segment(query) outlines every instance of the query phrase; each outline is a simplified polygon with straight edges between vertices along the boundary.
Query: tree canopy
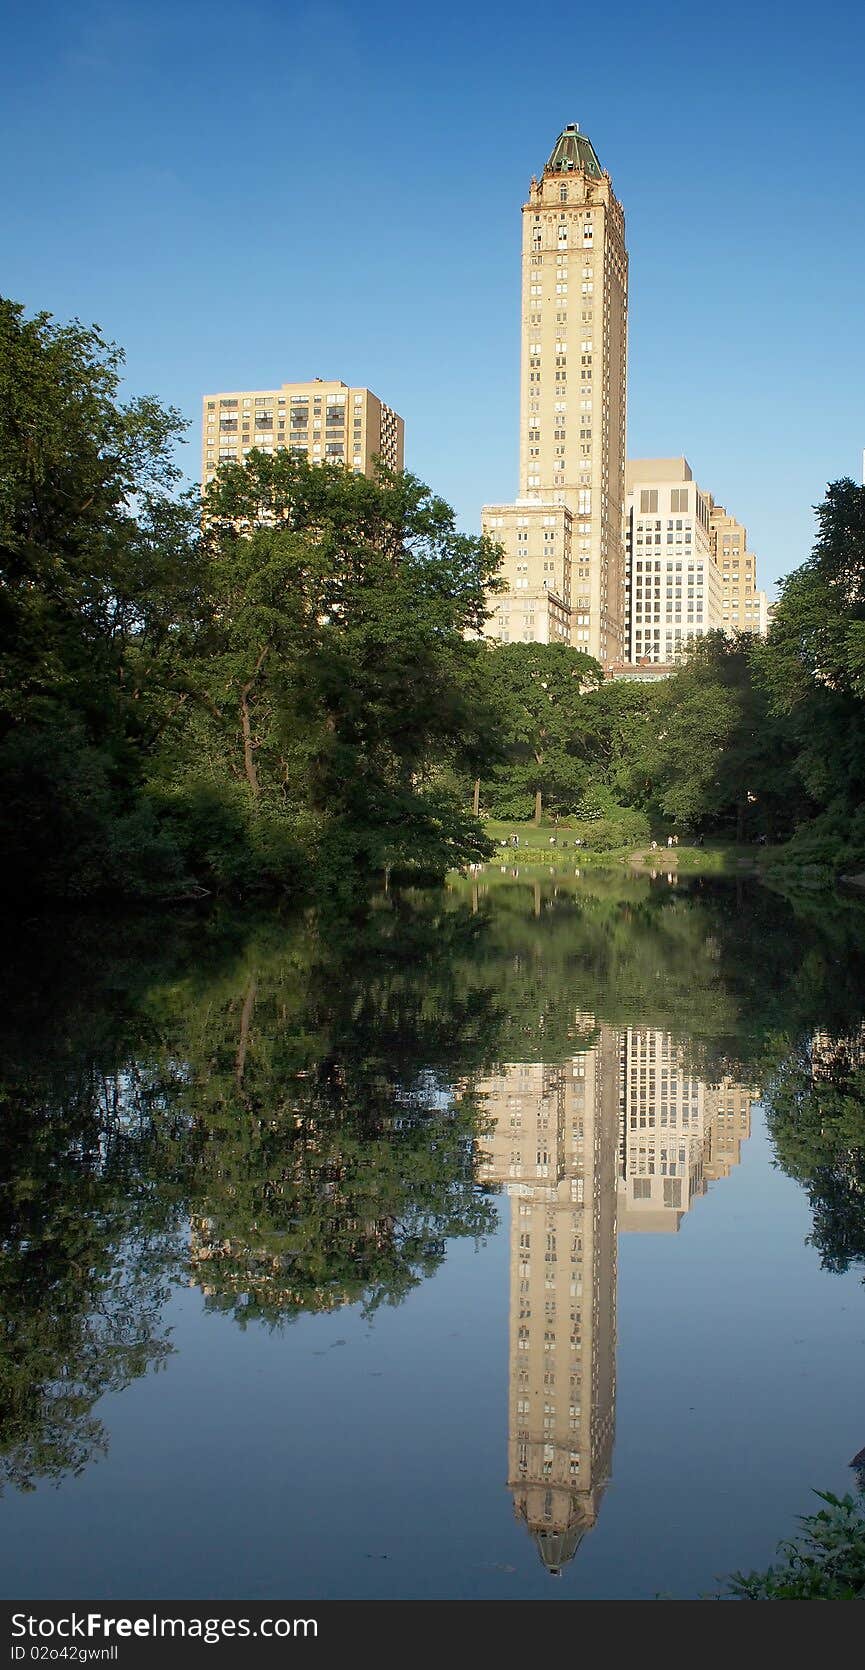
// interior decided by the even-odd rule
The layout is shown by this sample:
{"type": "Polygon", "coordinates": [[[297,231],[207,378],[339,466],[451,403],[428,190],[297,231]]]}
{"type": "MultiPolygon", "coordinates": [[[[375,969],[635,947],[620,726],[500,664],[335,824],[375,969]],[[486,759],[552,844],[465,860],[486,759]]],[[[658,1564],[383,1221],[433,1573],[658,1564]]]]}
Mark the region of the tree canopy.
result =
{"type": "Polygon", "coordinates": [[[176,896],[188,890],[290,886],[311,867],[326,881],[407,865],[437,873],[486,851],[482,830],[449,783],[496,752],[490,719],[477,688],[475,643],[501,554],[486,538],[459,534],[450,508],[410,474],[352,475],[340,466],[313,467],[285,452],[224,468],[209,489],[203,522],[198,494],[182,491],[173,451],[187,425],[153,398],[120,401],[123,355],[94,328],[57,322],[0,302],[0,758],[6,788],[0,818],[3,884],[13,895],[122,893],[176,896]]]}

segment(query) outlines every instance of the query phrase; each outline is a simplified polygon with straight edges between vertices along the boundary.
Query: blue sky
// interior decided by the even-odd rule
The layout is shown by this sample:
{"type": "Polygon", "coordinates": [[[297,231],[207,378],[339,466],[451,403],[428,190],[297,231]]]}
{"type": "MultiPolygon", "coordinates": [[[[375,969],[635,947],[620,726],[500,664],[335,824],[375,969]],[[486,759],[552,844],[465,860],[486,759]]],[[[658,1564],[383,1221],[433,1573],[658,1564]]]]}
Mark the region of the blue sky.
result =
{"type": "Polygon", "coordinates": [[[748,524],[764,584],[798,564],[813,543],[813,506],[830,478],[860,474],[865,434],[865,124],[862,89],[865,12],[850,0],[691,4],[679,0],[537,10],[505,0],[419,7],[297,0],[56,2],[6,10],[2,76],[2,289],[28,306],[97,322],[126,349],[129,390],[156,393],[193,419],[183,465],[197,477],[199,397],[206,389],[263,386],[320,374],[370,386],[406,416],[407,464],[454,504],[465,527],[476,527],[481,503],[514,496],[517,464],[520,203],[565,121],[577,120],[591,138],[626,210],[631,282],[628,451],[633,456],[686,453],[698,480],[748,524]]]}

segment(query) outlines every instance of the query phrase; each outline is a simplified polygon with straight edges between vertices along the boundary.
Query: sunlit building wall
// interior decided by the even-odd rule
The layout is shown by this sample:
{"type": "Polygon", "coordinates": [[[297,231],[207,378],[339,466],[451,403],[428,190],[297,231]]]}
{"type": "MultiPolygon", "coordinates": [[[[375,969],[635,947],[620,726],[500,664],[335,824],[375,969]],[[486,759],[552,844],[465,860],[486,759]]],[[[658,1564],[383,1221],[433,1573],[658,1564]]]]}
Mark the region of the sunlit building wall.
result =
{"type": "MultiPolygon", "coordinates": [[[[519,521],[534,509],[569,512],[571,553],[570,640],[603,663],[622,661],[624,646],[622,515],[624,500],[628,265],[623,210],[591,144],[573,123],[561,132],[540,179],[533,178],[523,210],[519,495],[496,533],[506,553],[502,576],[511,590],[525,589],[525,550],[517,536],[519,521]]],[[[552,588],[535,587],[535,617],[523,627],[522,637],[554,642],[552,588]]],[[[487,506],[482,514],[485,528],[492,516],[502,516],[505,506],[487,506]]],[[[502,606],[493,598],[497,620],[502,606]]]]}
{"type": "Polygon", "coordinates": [[[491,612],[483,634],[503,644],[516,642],[571,643],[571,585],[572,517],[565,507],[527,504],[488,506],[482,512],[482,531],[509,552],[507,591],[490,599],[491,612]]]}
{"type": "Polygon", "coordinates": [[[738,631],[764,635],[768,629],[768,602],[766,594],[757,588],[757,558],[748,548],[747,528],[712,499],[710,523],[713,557],[721,579],[721,625],[729,636],[738,631]]]}
{"type": "Polygon", "coordinates": [[[719,627],[722,619],[720,578],[713,559],[710,526],[711,498],[693,480],[691,469],[685,458],[645,459],[628,461],[625,521],[628,662],[669,666],[682,656],[691,640],[719,627]]]}
{"type": "Polygon", "coordinates": [[[242,462],[253,448],[269,455],[287,451],[312,463],[342,464],[356,473],[374,474],[376,457],[392,471],[404,468],[404,420],[367,388],[352,388],[339,381],[316,379],[307,382],[287,383],[276,389],[226,392],[204,395],[202,421],[202,486],[213,479],[220,464],[242,462]]]}

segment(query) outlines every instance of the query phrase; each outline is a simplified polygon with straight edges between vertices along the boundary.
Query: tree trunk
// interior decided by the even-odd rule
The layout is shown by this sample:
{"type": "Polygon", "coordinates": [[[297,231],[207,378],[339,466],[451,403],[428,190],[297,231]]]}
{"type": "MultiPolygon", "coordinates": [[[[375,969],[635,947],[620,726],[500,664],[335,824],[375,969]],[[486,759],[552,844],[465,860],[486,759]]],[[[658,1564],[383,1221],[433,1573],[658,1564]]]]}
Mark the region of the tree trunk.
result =
{"type": "Polygon", "coordinates": [[[254,758],[248,697],[251,686],[247,684],[241,691],[240,711],[243,741],[244,767],[246,778],[254,800],[257,802],[259,798],[259,786],[254,758]]]}
{"type": "Polygon", "coordinates": [[[480,777],[474,781],[473,804],[473,813],[475,817],[479,817],[480,795],[480,777]]]}
{"type": "Polygon", "coordinates": [[[540,827],[542,814],[542,793],[539,788],[535,794],[534,824],[540,827]]]}
{"type": "Polygon", "coordinates": [[[260,653],[251,678],[241,689],[240,698],[240,713],[243,742],[244,768],[247,781],[254,800],[258,801],[260,792],[255,763],[249,704],[249,697],[268,652],[269,646],[265,644],[260,653]]]}

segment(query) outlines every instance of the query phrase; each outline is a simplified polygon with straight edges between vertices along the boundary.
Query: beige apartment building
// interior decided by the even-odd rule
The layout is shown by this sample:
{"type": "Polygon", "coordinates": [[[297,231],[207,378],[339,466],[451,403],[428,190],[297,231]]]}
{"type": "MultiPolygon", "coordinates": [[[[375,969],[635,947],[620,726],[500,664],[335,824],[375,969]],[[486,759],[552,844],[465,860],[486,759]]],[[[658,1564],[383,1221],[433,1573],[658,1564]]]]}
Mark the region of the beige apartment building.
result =
{"type": "MultiPolygon", "coordinates": [[[[625,427],[628,263],[623,210],[589,140],[572,123],[562,131],[539,180],[533,177],[523,209],[519,496],[502,522],[491,527],[490,517],[503,517],[506,506],[485,507],[483,529],[496,536],[506,552],[502,575],[511,590],[533,591],[535,624],[522,614],[521,640],[553,641],[558,631],[551,618],[564,608],[570,611],[570,641],[605,664],[623,659],[625,615],[622,519],[625,484],[625,427]],[[515,587],[526,577],[525,556],[516,537],[517,517],[553,511],[568,512],[571,553],[570,600],[544,584],[515,587]]],[[[506,614],[502,598],[494,598],[486,635],[502,641],[506,614]]],[[[514,614],[506,625],[513,642],[514,614]]]]}
{"type": "MultiPolygon", "coordinates": [[[[478,1179],[504,1185],[510,1198],[510,1314],[508,1483],[517,1517],[531,1534],[545,1567],[555,1575],[573,1557],[584,1534],[594,1525],[611,1469],[615,1413],[617,1080],[614,1033],[602,1028],[599,1043],[555,1067],[533,1062],[510,1064],[478,1088],[485,1097],[485,1112],[495,1122],[479,1153],[478,1179]]],[[[588,1033],[593,1030],[592,1017],[583,1017],[588,1033]]]]}
{"type": "Polygon", "coordinates": [[[221,463],[241,462],[254,447],[267,455],[286,450],[315,463],[341,464],[355,472],[372,475],[377,457],[392,471],[404,468],[404,420],[367,388],[351,388],[340,381],[315,380],[281,385],[280,389],[225,392],[205,395],[203,402],[202,443],[202,486],[209,484],[221,463]]]}
{"type": "Polygon", "coordinates": [[[483,512],[483,529],[512,555],[508,565],[508,590],[496,599],[495,636],[503,645],[512,642],[571,642],[571,579],[572,517],[566,508],[525,502],[515,505],[487,506],[483,512]]]}
{"type": "Polygon", "coordinates": [[[689,462],[683,457],[668,459],[641,459],[627,462],[625,524],[628,661],[669,667],[684,653],[689,641],[722,625],[721,580],[714,560],[710,522],[712,498],[694,482],[689,462]]]}
{"type": "Polygon", "coordinates": [[[710,523],[713,557],[721,577],[722,597],[720,625],[731,636],[736,630],[764,635],[768,629],[768,600],[765,592],[758,589],[756,556],[748,550],[747,529],[713,499],[711,503],[710,523]]]}

